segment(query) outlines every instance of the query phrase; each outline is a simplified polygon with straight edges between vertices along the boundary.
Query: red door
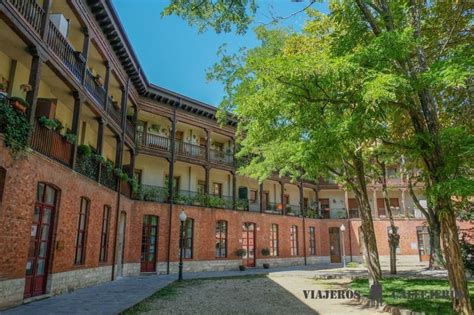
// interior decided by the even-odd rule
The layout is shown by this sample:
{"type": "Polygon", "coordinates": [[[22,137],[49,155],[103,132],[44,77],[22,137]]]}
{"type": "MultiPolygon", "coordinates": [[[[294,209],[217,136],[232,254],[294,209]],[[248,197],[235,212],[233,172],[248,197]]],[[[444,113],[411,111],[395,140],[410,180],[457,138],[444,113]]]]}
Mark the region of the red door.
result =
{"type": "Polygon", "coordinates": [[[329,227],[330,258],[330,262],[333,263],[340,263],[341,261],[341,256],[340,235],[340,229],[337,227],[331,227],[330,229],[329,227]]]}
{"type": "Polygon", "coordinates": [[[145,215],[143,219],[142,237],[141,260],[141,272],[156,272],[156,250],[157,246],[158,224],[158,217],[150,215],[145,215]]]}
{"type": "Polygon", "coordinates": [[[41,182],[38,186],[37,199],[35,206],[33,220],[30,235],[30,241],[28,255],[28,259],[26,265],[25,287],[24,298],[45,294],[47,280],[48,276],[50,251],[54,224],[55,207],[57,195],[56,189],[41,182]]]}
{"type": "Polygon", "coordinates": [[[255,267],[255,224],[251,223],[244,223],[243,225],[242,236],[242,247],[246,252],[245,256],[243,257],[244,265],[248,267],[255,267]]]}

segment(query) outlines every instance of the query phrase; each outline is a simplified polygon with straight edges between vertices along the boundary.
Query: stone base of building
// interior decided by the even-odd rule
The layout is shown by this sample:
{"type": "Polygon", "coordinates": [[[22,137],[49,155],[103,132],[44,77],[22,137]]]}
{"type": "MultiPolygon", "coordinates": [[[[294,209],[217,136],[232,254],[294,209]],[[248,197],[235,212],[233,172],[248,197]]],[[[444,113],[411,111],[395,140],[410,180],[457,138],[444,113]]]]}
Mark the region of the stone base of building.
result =
{"type": "Polygon", "coordinates": [[[0,281],[0,309],[2,309],[16,305],[22,303],[24,295],[25,283],[25,279],[18,279],[6,280],[0,281]]]}
{"type": "Polygon", "coordinates": [[[71,292],[77,289],[90,286],[99,284],[111,280],[112,266],[104,266],[103,267],[91,268],[83,269],[72,271],[57,273],[53,273],[50,278],[50,281],[48,281],[48,287],[47,292],[51,294],[56,295],[68,292],[71,292]]]}
{"type": "MultiPolygon", "coordinates": [[[[232,260],[218,260],[196,261],[186,261],[183,265],[183,270],[186,272],[195,272],[218,271],[237,270],[240,264],[240,260],[232,260]]],[[[159,274],[167,274],[167,262],[158,262],[157,265],[157,270],[159,274]]],[[[177,273],[179,268],[179,262],[170,262],[170,273],[177,273]]]]}

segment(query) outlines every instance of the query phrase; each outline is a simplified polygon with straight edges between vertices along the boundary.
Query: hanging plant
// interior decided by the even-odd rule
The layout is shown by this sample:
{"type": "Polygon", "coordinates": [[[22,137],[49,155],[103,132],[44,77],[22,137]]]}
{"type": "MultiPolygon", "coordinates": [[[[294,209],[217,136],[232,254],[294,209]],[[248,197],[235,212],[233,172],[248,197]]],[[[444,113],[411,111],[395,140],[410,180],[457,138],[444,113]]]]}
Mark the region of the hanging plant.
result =
{"type": "Polygon", "coordinates": [[[27,146],[28,137],[31,130],[31,126],[26,118],[24,114],[20,114],[7,104],[7,102],[4,98],[4,100],[0,100],[0,133],[3,133],[5,136],[5,145],[11,149],[15,153],[19,151],[24,150],[27,146]]]}
{"type": "Polygon", "coordinates": [[[58,121],[54,119],[50,119],[45,116],[43,116],[38,119],[39,124],[44,127],[52,130],[56,130],[59,126],[58,121]]]}
{"type": "Polygon", "coordinates": [[[81,144],[83,145],[79,145],[77,149],[77,154],[83,157],[90,157],[92,154],[92,150],[90,146],[89,145],[81,144]]]}
{"type": "Polygon", "coordinates": [[[67,132],[63,135],[63,138],[68,142],[72,144],[74,144],[77,140],[77,135],[73,133],[67,132]]]}

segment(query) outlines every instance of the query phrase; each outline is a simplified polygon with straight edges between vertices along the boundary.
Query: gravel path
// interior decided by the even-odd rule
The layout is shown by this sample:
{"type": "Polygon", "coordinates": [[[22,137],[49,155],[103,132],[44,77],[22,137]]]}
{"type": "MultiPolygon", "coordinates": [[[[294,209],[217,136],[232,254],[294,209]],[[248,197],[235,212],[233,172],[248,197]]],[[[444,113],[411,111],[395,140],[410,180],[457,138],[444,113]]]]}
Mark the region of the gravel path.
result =
{"type": "Polygon", "coordinates": [[[328,280],[316,280],[306,275],[290,272],[278,272],[263,276],[253,276],[234,278],[208,279],[204,280],[200,279],[186,281],[180,284],[176,283],[171,285],[126,314],[273,314],[383,314],[382,312],[372,309],[367,309],[359,305],[351,304],[350,300],[335,300],[305,299],[303,290],[313,290],[344,289],[349,280],[336,279],[328,280]]]}

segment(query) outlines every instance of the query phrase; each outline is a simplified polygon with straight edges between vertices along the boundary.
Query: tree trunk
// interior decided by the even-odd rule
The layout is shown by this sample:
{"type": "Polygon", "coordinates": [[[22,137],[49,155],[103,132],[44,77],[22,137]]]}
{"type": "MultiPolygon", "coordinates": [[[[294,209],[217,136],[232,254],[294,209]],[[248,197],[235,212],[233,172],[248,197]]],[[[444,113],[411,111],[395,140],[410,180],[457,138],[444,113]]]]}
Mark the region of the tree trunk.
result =
{"type": "Polygon", "coordinates": [[[398,233],[398,229],[395,225],[388,195],[387,184],[386,170],[384,161],[377,161],[381,170],[382,176],[381,180],[382,184],[382,190],[385,207],[389,218],[391,230],[388,237],[390,252],[390,274],[397,274],[396,261],[396,250],[398,246],[400,237],[398,233]]]}
{"type": "MultiPolygon", "coordinates": [[[[429,204],[427,209],[424,209],[421,205],[413,190],[412,184],[410,179],[409,184],[409,193],[417,208],[422,212],[426,219],[429,226],[430,242],[430,254],[429,269],[437,270],[445,268],[445,263],[442,252],[440,239],[441,237],[441,231],[440,222],[435,213],[432,207],[429,204]]],[[[430,185],[427,179],[427,187],[431,186],[430,185]]]]}
{"type": "Polygon", "coordinates": [[[449,197],[439,197],[437,201],[437,213],[439,213],[442,218],[441,223],[441,234],[443,245],[445,252],[446,265],[448,272],[449,281],[452,289],[454,292],[454,296],[452,300],[453,304],[453,308],[458,314],[473,315],[473,312],[468,289],[465,271],[462,258],[456,221],[456,216],[452,207],[449,197]]]}
{"type": "Polygon", "coordinates": [[[380,281],[382,277],[376,240],[370,204],[367,192],[365,173],[362,156],[360,152],[357,152],[353,157],[353,162],[356,175],[356,189],[354,191],[360,211],[361,219],[361,226],[364,237],[364,243],[366,250],[366,260],[369,278],[369,286],[380,281]]]}

